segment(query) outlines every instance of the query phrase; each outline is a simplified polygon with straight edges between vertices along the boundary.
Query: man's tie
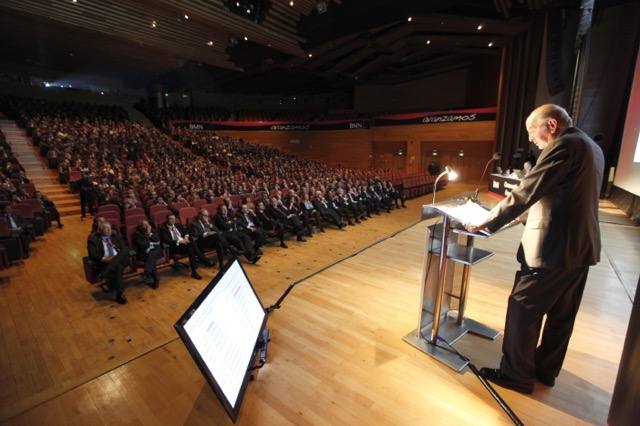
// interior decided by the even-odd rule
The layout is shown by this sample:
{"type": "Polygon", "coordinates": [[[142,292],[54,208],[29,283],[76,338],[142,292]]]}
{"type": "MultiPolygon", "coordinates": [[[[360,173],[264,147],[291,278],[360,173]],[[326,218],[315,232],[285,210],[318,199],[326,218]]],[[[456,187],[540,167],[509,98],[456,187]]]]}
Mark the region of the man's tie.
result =
{"type": "Polygon", "coordinates": [[[108,252],[108,256],[115,256],[116,253],[110,238],[106,236],[105,240],[107,247],[108,252]]]}
{"type": "Polygon", "coordinates": [[[178,238],[177,230],[175,226],[171,226],[170,229],[170,231],[172,235],[172,239],[175,241],[176,241],[180,238],[178,238]]]}

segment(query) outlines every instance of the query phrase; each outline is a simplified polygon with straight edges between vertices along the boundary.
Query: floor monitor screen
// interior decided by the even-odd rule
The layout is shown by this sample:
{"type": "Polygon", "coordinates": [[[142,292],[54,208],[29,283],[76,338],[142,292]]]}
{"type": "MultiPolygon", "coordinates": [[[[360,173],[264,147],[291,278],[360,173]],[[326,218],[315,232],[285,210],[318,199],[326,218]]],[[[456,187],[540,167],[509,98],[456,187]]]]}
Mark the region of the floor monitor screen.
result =
{"type": "Polygon", "coordinates": [[[256,346],[261,332],[266,322],[265,310],[246,274],[238,260],[234,260],[223,268],[220,272],[203,291],[176,324],[175,328],[198,366],[227,412],[235,423],[237,418],[249,375],[248,370],[254,358],[256,346]]]}

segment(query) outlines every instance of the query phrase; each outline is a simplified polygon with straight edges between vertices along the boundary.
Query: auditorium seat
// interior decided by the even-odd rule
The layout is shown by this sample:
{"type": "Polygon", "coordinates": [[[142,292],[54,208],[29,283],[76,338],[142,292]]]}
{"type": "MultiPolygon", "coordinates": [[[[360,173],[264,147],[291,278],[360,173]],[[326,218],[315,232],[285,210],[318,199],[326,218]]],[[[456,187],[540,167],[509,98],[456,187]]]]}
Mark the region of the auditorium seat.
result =
{"type": "Polygon", "coordinates": [[[182,225],[186,227],[197,217],[198,213],[198,211],[193,207],[182,207],[179,211],[179,220],[182,225]]]}

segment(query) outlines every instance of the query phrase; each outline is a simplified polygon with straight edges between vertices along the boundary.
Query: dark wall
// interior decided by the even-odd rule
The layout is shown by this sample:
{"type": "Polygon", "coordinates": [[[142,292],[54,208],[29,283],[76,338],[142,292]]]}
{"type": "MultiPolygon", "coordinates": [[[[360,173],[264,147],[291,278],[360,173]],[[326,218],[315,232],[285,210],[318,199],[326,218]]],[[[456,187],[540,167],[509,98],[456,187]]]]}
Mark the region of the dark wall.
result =
{"type": "Polygon", "coordinates": [[[627,100],[633,76],[635,58],[638,46],[638,38],[640,34],[640,2],[634,2],[604,9],[594,15],[587,72],[585,78],[580,113],[576,124],[593,137],[597,137],[605,155],[607,167],[615,166],[617,163],[627,108],[627,100]]]}
{"type": "Polygon", "coordinates": [[[466,85],[467,89],[465,107],[478,107],[495,106],[497,103],[498,85],[501,59],[499,53],[494,55],[481,56],[473,63],[467,75],[467,81],[466,85]]]}

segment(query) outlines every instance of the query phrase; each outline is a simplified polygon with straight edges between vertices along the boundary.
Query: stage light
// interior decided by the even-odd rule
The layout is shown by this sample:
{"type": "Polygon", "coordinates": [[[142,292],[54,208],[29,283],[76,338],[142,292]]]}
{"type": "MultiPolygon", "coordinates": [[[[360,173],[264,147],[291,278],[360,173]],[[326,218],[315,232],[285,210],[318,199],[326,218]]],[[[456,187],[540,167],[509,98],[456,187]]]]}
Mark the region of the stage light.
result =
{"type": "Polygon", "coordinates": [[[431,40],[427,40],[426,43],[428,45],[432,44],[431,43],[431,40]]]}
{"type": "Polygon", "coordinates": [[[292,8],[294,5],[294,1],[290,1],[289,4],[292,8]]]}
{"type": "Polygon", "coordinates": [[[154,19],[151,23],[151,27],[154,28],[158,27],[157,26],[157,23],[154,19]]]}
{"type": "Polygon", "coordinates": [[[251,10],[250,9],[246,9],[246,13],[249,14],[251,13],[251,10]]]}
{"type": "Polygon", "coordinates": [[[47,88],[51,86],[52,85],[48,82],[44,82],[44,86],[47,87],[47,88]]]}
{"type": "Polygon", "coordinates": [[[483,24],[479,24],[477,27],[477,30],[480,31],[483,29],[483,24]]]}
{"type": "Polygon", "coordinates": [[[77,0],[71,0],[71,2],[75,4],[76,2],[77,4],[77,0]]]}
{"type": "Polygon", "coordinates": [[[101,90],[100,95],[104,95],[105,94],[103,90],[102,92],[101,90]]]}
{"type": "Polygon", "coordinates": [[[491,42],[488,43],[488,47],[493,47],[494,44],[492,40],[491,42]]]}
{"type": "Polygon", "coordinates": [[[309,58],[312,58],[313,56],[312,52],[311,54],[310,52],[308,55],[309,58]]]}
{"type": "Polygon", "coordinates": [[[408,22],[412,22],[412,18],[413,19],[410,15],[407,19],[408,22]]]}
{"type": "Polygon", "coordinates": [[[184,18],[185,20],[189,20],[189,16],[186,14],[184,14],[184,18]]]}
{"type": "Polygon", "coordinates": [[[445,170],[438,175],[434,183],[433,188],[433,198],[432,205],[435,205],[436,197],[436,193],[438,181],[446,174],[447,176],[448,174],[448,178],[450,181],[454,181],[458,178],[458,174],[449,166],[445,166],[445,170]]]}
{"type": "Polygon", "coordinates": [[[213,46],[214,42],[213,44],[213,41],[208,41],[207,44],[209,46],[213,46]]]}
{"type": "Polygon", "coordinates": [[[240,7],[240,3],[238,2],[236,2],[236,6],[239,7],[240,7]]]}
{"type": "Polygon", "coordinates": [[[243,37],[244,41],[248,41],[248,37],[246,36],[243,37]]]}

